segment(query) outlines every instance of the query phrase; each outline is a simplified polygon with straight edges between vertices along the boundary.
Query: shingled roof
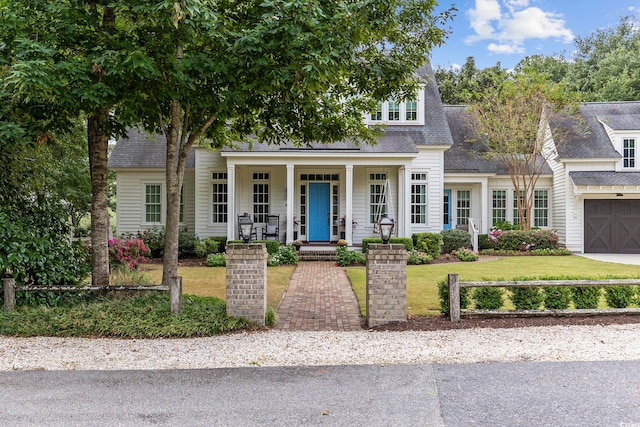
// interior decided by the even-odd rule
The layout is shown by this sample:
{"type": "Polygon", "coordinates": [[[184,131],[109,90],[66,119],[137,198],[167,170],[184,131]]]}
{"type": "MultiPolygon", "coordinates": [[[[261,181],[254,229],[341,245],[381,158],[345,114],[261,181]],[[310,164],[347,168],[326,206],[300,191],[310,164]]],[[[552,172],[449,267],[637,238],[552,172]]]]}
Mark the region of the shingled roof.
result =
{"type": "Polygon", "coordinates": [[[569,176],[576,186],[636,186],[640,185],[640,172],[626,172],[604,171],[575,171],[569,172],[569,176]]]}
{"type": "MultiPolygon", "coordinates": [[[[500,161],[486,158],[485,156],[488,150],[485,142],[474,131],[470,125],[470,118],[467,110],[467,106],[445,106],[444,110],[453,140],[453,146],[444,153],[444,167],[445,173],[482,173],[487,174],[510,175],[505,167],[500,161]]],[[[542,174],[550,174],[553,172],[541,155],[538,160],[539,164],[543,164],[542,174]]]]}
{"type": "Polygon", "coordinates": [[[640,102],[599,102],[597,103],[585,103],[580,106],[578,117],[557,117],[551,120],[550,124],[553,131],[557,149],[560,159],[583,159],[587,158],[612,159],[617,159],[622,156],[615,150],[605,128],[604,123],[614,130],[640,130],[640,102]]]}
{"type": "MultiPolygon", "coordinates": [[[[166,164],[166,138],[162,135],[149,135],[148,133],[134,129],[129,129],[126,137],[121,138],[116,145],[110,157],[108,166],[111,168],[165,168],[166,164]]],[[[189,169],[195,168],[195,156],[192,149],[187,158],[186,168],[189,169]]]]}

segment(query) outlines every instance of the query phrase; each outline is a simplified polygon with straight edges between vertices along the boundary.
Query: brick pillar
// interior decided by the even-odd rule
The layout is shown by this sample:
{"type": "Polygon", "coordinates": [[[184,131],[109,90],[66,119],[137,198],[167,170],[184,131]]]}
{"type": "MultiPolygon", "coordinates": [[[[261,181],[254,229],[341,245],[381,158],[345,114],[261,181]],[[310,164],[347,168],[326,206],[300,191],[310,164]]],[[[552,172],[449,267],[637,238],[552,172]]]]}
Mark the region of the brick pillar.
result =
{"type": "Polygon", "coordinates": [[[407,320],[406,309],[406,271],[407,253],[403,244],[369,244],[367,251],[366,284],[366,309],[367,323],[369,327],[381,325],[392,322],[403,322],[407,320]]]}
{"type": "Polygon", "coordinates": [[[227,246],[226,275],[226,307],[227,315],[241,317],[251,321],[261,326],[265,326],[265,318],[267,303],[266,289],[267,285],[267,252],[265,244],[231,244],[227,246]]]}

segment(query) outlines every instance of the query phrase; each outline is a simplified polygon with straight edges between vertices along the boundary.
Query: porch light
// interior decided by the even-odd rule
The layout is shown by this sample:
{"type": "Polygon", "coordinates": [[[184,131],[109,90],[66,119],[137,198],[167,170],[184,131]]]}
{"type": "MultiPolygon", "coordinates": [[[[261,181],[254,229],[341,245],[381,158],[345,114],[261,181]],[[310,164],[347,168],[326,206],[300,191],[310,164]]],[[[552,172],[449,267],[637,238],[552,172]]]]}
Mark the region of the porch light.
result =
{"type": "Polygon", "coordinates": [[[383,244],[388,244],[394,227],[394,223],[392,219],[388,218],[387,214],[383,214],[381,219],[379,223],[380,233],[383,244]]]}
{"type": "Polygon", "coordinates": [[[249,216],[241,216],[238,218],[240,231],[241,236],[240,236],[244,243],[249,243],[253,230],[253,226],[254,224],[252,218],[249,216]]]}

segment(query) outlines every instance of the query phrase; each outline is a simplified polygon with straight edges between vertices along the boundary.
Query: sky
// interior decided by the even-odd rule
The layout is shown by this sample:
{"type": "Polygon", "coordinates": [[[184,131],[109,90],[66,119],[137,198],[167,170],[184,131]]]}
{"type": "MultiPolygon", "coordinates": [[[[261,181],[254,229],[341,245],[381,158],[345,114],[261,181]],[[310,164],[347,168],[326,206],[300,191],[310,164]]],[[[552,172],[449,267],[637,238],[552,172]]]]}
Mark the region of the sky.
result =
{"type": "Polygon", "coordinates": [[[458,10],[452,22],[448,25],[452,32],[443,45],[432,50],[432,65],[434,69],[439,65],[447,69],[462,66],[468,56],[474,56],[477,68],[487,68],[499,62],[503,68],[513,68],[519,61],[527,56],[538,54],[551,55],[562,53],[569,58],[575,49],[574,38],[588,36],[598,29],[615,28],[622,16],[631,15],[640,19],[640,0],[458,0],[457,2],[439,1],[437,12],[455,6],[458,10]]]}

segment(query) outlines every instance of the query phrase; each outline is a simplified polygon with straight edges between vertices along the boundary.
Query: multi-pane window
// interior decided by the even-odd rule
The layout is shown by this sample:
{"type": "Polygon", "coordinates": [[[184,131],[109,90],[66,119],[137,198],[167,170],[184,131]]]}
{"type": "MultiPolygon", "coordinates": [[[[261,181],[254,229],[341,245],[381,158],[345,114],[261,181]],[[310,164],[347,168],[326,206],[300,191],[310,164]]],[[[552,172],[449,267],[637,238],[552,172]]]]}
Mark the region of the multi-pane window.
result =
{"type": "Polygon", "coordinates": [[[391,121],[399,121],[400,119],[400,106],[399,102],[395,101],[389,101],[388,106],[388,120],[391,121]]]}
{"type": "Polygon", "coordinates": [[[227,172],[212,172],[212,180],[211,184],[212,192],[212,223],[226,223],[228,220],[228,188],[227,179],[228,175],[227,172]]]}
{"type": "Polygon", "coordinates": [[[261,172],[259,173],[253,173],[253,217],[255,223],[266,223],[269,212],[269,172],[261,172]]]}
{"type": "Polygon", "coordinates": [[[371,120],[374,121],[381,121],[383,117],[383,106],[382,102],[379,102],[376,109],[372,114],[371,112],[371,120]]]}
{"type": "Polygon", "coordinates": [[[417,101],[413,100],[411,101],[407,101],[405,104],[405,117],[406,121],[416,121],[417,119],[417,101]]]}
{"type": "Polygon", "coordinates": [[[457,224],[461,225],[465,225],[469,223],[468,218],[469,220],[471,210],[470,209],[470,205],[471,199],[469,190],[457,190],[457,210],[456,214],[457,218],[457,224]]]}
{"type": "Polygon", "coordinates": [[[492,226],[498,223],[507,221],[507,194],[506,190],[492,190],[492,226]]]}
{"type": "MultiPolygon", "coordinates": [[[[520,219],[519,214],[520,210],[518,204],[518,192],[514,190],[513,193],[513,224],[516,225],[520,223],[520,219]]],[[[524,191],[520,191],[520,195],[523,212],[523,219],[526,220],[527,216],[527,210],[523,203],[525,203],[524,196],[524,191]]]]}
{"type": "Polygon", "coordinates": [[[548,227],[549,223],[548,218],[549,203],[548,194],[548,190],[534,190],[534,226],[539,227],[548,227]]]}
{"type": "Polygon", "coordinates": [[[623,168],[636,168],[636,154],[635,139],[631,138],[624,138],[623,141],[623,168]]]}
{"type": "Polygon", "coordinates": [[[369,176],[369,223],[374,223],[378,221],[382,215],[386,213],[386,203],[385,184],[387,177],[385,173],[371,173],[369,176]]]}
{"type": "Polygon", "coordinates": [[[161,223],[161,184],[146,184],[145,187],[145,223],[161,223]]]}
{"type": "Polygon", "coordinates": [[[411,224],[427,224],[427,173],[412,173],[411,176],[412,181],[411,188],[411,224]]]}

